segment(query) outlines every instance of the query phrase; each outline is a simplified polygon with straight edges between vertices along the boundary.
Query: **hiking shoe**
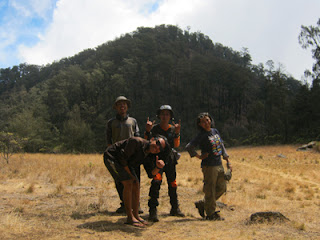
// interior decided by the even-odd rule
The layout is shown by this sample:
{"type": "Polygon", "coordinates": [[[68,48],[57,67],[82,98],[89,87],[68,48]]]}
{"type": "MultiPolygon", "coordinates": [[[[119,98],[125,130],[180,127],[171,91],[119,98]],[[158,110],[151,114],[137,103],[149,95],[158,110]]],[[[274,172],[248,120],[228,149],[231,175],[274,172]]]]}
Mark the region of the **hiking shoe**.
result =
{"type": "Polygon", "coordinates": [[[198,211],[202,218],[205,218],[204,207],[204,202],[202,201],[197,201],[196,203],[195,201],[195,206],[198,210],[198,211]]]}
{"type": "Polygon", "coordinates": [[[125,209],[124,205],[121,205],[116,211],[116,213],[120,214],[124,214],[126,212],[125,209]]]}
{"type": "Polygon", "coordinates": [[[143,214],[144,212],[140,207],[140,205],[138,211],[139,214],[143,214]]]}
{"type": "Polygon", "coordinates": [[[157,209],[150,209],[149,213],[149,217],[148,220],[152,222],[159,222],[159,220],[157,214],[157,209]]]}
{"type": "Polygon", "coordinates": [[[219,212],[221,211],[216,211],[215,213],[211,215],[206,217],[206,220],[218,221],[222,221],[225,219],[223,218],[219,215],[219,212]]]}
{"type": "Polygon", "coordinates": [[[170,212],[171,217],[172,216],[185,217],[185,214],[181,212],[182,211],[178,208],[174,209],[172,208],[170,212]]]}

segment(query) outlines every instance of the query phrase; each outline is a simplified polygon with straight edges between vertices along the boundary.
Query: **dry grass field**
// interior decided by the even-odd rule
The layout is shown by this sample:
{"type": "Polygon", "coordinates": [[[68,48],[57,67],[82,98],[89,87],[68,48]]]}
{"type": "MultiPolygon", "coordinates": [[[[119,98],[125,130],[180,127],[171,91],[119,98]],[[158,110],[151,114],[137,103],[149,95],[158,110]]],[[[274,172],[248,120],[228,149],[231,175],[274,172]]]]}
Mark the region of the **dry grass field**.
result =
{"type": "MultiPolygon", "coordinates": [[[[304,152],[296,152],[296,146],[270,146],[266,147],[228,148],[233,167],[233,178],[228,184],[228,191],[219,201],[228,205],[219,209],[226,221],[203,221],[194,206],[193,202],[202,198],[202,176],[199,159],[191,158],[184,152],[177,167],[178,192],[181,208],[186,215],[185,219],[169,216],[170,207],[166,181],[162,184],[159,209],[160,221],[142,229],[125,225],[126,216],[115,214],[119,202],[113,181],[103,164],[102,155],[75,155],[29,154],[13,155],[8,166],[2,158],[0,164],[0,239],[155,239],[311,239],[320,239],[320,153],[310,151],[304,152]],[[263,211],[278,211],[291,220],[283,222],[269,222],[250,224],[250,214],[263,211]]],[[[141,217],[148,218],[147,204],[150,181],[142,169],[141,186],[141,207],[145,212],[141,217]]]]}

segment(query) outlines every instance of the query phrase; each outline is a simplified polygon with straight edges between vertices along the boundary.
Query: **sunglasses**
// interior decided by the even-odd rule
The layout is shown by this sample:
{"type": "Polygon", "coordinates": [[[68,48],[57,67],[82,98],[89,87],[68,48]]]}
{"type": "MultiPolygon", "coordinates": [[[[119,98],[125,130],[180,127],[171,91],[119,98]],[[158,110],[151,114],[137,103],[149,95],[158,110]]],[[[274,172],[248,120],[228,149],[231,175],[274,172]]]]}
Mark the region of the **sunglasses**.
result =
{"type": "Polygon", "coordinates": [[[161,151],[165,150],[164,149],[161,144],[158,138],[156,141],[156,145],[159,146],[160,150],[161,151]]]}
{"type": "Polygon", "coordinates": [[[209,117],[209,113],[205,112],[206,113],[202,113],[201,115],[199,115],[200,120],[201,119],[205,117],[209,117]]]}

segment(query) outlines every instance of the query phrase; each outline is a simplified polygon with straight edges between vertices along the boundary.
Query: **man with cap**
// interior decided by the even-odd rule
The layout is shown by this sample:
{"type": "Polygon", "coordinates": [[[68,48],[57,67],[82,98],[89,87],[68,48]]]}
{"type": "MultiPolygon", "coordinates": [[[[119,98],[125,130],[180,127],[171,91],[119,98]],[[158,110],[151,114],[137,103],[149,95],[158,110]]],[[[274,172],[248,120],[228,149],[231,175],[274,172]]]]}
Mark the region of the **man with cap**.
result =
{"type": "MultiPolygon", "coordinates": [[[[106,138],[107,146],[110,146],[115,143],[119,141],[127,139],[131,137],[140,137],[139,128],[136,119],[129,116],[127,112],[131,105],[131,101],[124,96],[120,96],[116,98],[114,103],[113,108],[117,112],[116,116],[108,120],[107,124],[106,133],[106,138]]],[[[118,194],[121,201],[120,206],[116,211],[116,213],[125,213],[125,210],[123,200],[123,191],[124,187],[123,184],[115,179],[115,183],[118,194]]],[[[140,166],[136,169],[136,173],[140,181],[140,166]]]]}
{"type": "Polygon", "coordinates": [[[131,137],[125,140],[117,142],[114,144],[109,146],[104,153],[104,161],[105,165],[114,179],[118,182],[122,183],[124,187],[123,192],[123,200],[127,217],[126,223],[136,227],[144,227],[148,223],[139,216],[139,212],[140,186],[138,177],[136,171],[140,166],[142,164],[148,164],[151,160],[147,157],[151,154],[156,155],[156,166],[151,170],[152,174],[156,175],[165,165],[164,161],[159,159],[157,155],[161,152],[165,152],[170,150],[169,145],[165,137],[161,136],[158,136],[148,140],[138,137],[131,137]]]}
{"type": "Polygon", "coordinates": [[[149,221],[155,222],[159,221],[157,214],[157,210],[160,187],[161,187],[162,179],[163,172],[165,172],[167,180],[168,186],[168,194],[170,198],[170,202],[171,206],[170,215],[182,217],[186,216],[180,211],[177,194],[176,171],[176,165],[180,155],[177,151],[173,149],[179,147],[180,143],[180,137],[181,121],[177,124],[174,123],[173,118],[173,111],[170,105],[162,105],[157,111],[157,116],[160,120],[159,124],[154,125],[154,122],[149,121],[149,117],[147,120],[145,135],[145,139],[150,139],[155,136],[159,134],[166,137],[172,149],[171,153],[167,156],[160,156],[161,159],[164,159],[166,166],[153,176],[149,192],[149,199],[148,203],[149,209],[149,221]],[[172,121],[172,124],[169,122],[172,121]]]}

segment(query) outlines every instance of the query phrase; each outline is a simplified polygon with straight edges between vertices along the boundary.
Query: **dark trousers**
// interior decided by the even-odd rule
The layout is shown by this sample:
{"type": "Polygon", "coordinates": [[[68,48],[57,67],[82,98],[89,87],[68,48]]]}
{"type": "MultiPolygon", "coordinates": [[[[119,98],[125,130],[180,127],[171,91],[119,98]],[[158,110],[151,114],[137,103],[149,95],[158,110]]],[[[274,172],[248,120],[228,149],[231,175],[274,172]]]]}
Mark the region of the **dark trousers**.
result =
{"type": "Polygon", "coordinates": [[[177,209],[179,204],[178,203],[177,193],[176,174],[176,164],[174,163],[167,163],[163,169],[159,171],[159,173],[155,176],[151,182],[151,184],[149,192],[149,197],[148,205],[150,209],[155,209],[159,204],[158,200],[159,196],[159,192],[161,187],[162,182],[162,178],[163,172],[165,172],[168,184],[168,194],[170,198],[170,203],[172,207],[172,209],[177,209]]]}

